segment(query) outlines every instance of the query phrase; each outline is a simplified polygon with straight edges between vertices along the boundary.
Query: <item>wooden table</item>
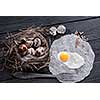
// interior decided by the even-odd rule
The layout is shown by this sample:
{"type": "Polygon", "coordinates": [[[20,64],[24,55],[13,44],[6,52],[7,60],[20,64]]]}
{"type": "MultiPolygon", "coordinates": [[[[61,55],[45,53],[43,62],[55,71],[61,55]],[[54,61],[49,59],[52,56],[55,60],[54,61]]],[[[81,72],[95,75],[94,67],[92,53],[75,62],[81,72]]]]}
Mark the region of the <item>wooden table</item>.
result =
{"type": "MultiPolygon", "coordinates": [[[[11,16],[6,17],[2,16],[1,18],[0,16],[0,36],[3,36],[3,33],[8,32],[15,31],[19,29],[28,27],[32,25],[35,27],[41,25],[50,25],[60,23],[65,25],[71,32],[75,32],[76,30],[85,32],[86,37],[90,38],[89,39],[89,42],[91,45],[94,51],[96,56],[93,69],[92,70],[89,76],[87,77],[82,81],[80,82],[85,83],[99,83],[100,81],[100,17],[96,16],[51,16],[53,17],[48,16],[44,17],[45,16],[39,17],[40,16],[32,17],[34,16],[26,17],[28,16],[10,17],[11,16]]],[[[16,79],[12,77],[7,73],[4,71],[2,72],[0,72],[0,82],[5,82],[20,83],[26,82],[26,83],[30,82],[35,83],[55,83],[59,82],[56,78],[52,78],[48,77],[40,78],[33,79],[23,80],[16,79]]]]}

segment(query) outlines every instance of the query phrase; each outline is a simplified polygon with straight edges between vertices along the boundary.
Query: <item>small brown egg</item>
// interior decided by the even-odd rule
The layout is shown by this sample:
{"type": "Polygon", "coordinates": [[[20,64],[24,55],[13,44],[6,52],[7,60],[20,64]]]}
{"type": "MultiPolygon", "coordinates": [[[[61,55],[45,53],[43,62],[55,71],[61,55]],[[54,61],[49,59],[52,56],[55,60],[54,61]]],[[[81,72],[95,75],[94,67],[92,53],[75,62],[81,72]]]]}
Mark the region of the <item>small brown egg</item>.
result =
{"type": "Polygon", "coordinates": [[[19,49],[23,51],[23,52],[27,50],[28,49],[26,45],[25,44],[21,44],[19,47],[19,49]]]}
{"type": "Polygon", "coordinates": [[[36,53],[40,55],[40,56],[44,54],[45,50],[45,48],[43,47],[39,47],[36,49],[36,53]]]}
{"type": "Polygon", "coordinates": [[[29,48],[28,51],[29,54],[34,55],[35,55],[36,51],[35,52],[34,48],[29,48]]]}
{"type": "Polygon", "coordinates": [[[39,39],[38,37],[34,39],[33,44],[34,42],[34,47],[38,47],[42,44],[41,39],[39,39]]]}
{"type": "Polygon", "coordinates": [[[27,52],[28,49],[26,45],[25,44],[21,44],[18,48],[18,53],[22,56],[24,56],[27,52]]]}

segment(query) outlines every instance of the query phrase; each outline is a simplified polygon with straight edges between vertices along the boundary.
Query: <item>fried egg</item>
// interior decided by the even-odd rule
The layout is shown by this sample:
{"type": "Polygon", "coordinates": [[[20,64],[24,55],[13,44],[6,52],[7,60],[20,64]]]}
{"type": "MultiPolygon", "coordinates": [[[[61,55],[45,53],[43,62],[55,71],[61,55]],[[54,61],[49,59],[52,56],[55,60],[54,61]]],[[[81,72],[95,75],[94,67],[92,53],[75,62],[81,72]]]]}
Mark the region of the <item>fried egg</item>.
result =
{"type": "Polygon", "coordinates": [[[74,69],[78,69],[79,68],[83,65],[84,65],[85,61],[84,63],[84,58],[77,53],[75,52],[71,53],[73,52],[68,52],[62,51],[58,53],[58,59],[61,63],[65,64],[68,68],[74,69]]]}

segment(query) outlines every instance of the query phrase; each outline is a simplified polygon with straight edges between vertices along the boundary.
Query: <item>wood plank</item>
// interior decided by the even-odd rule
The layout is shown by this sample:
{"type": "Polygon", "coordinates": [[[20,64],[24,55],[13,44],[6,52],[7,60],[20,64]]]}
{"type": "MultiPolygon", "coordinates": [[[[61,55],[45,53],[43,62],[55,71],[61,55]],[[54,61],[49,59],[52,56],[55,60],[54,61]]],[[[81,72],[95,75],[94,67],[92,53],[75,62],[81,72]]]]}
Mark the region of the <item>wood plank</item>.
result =
{"type": "Polygon", "coordinates": [[[85,34],[89,39],[90,40],[96,39],[100,38],[100,19],[98,18],[99,19],[88,20],[81,22],[77,22],[73,23],[65,24],[67,28],[73,32],[75,32],[77,29],[77,31],[81,31],[85,32],[85,34]]]}
{"type": "Polygon", "coordinates": [[[30,79],[24,80],[14,79],[2,81],[2,83],[59,83],[59,81],[55,78],[41,78],[43,79],[39,78],[35,78],[37,79],[30,79]]]}
{"type": "Polygon", "coordinates": [[[49,24],[54,23],[63,22],[67,20],[68,21],[73,19],[74,20],[78,20],[76,19],[80,20],[78,19],[88,18],[95,17],[93,16],[61,16],[63,17],[59,16],[0,16],[0,25],[8,25],[22,23],[27,22],[31,23],[29,22],[32,21],[35,23],[33,24],[40,23],[48,24],[51,23],[49,24]]]}
{"type": "Polygon", "coordinates": [[[61,23],[64,22],[72,20],[79,20],[94,17],[92,16],[40,16],[42,17],[38,16],[23,16],[17,17],[19,16],[13,17],[10,16],[6,17],[0,17],[0,32],[9,32],[17,30],[25,27],[25,28],[33,25],[34,26],[53,24],[61,22],[61,23]]]}

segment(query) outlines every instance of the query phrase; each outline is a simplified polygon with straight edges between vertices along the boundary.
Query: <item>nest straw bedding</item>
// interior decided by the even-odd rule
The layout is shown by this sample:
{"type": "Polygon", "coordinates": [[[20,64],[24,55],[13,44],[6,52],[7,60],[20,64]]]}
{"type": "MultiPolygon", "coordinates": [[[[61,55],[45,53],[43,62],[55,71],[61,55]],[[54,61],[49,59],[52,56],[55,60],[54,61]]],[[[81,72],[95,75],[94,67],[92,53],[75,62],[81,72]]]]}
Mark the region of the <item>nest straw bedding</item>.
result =
{"type": "Polygon", "coordinates": [[[1,71],[3,67],[4,68],[11,73],[18,72],[31,72],[38,71],[43,68],[46,67],[47,67],[48,64],[50,59],[49,58],[49,49],[48,38],[45,33],[48,31],[47,29],[43,28],[33,28],[31,27],[25,30],[20,31],[22,32],[9,33],[0,43],[0,62],[1,60],[0,66],[2,66],[1,69],[1,71]],[[34,49],[35,52],[36,50],[40,45],[40,47],[44,48],[44,52],[43,50],[41,51],[40,49],[40,54],[42,51],[42,55],[35,53],[37,54],[31,55],[31,53],[27,60],[23,60],[24,57],[28,58],[27,57],[26,55],[22,56],[19,52],[19,46],[21,45],[22,39],[25,39],[25,41],[34,41],[35,37],[36,38],[40,39],[41,44],[37,47],[34,47],[34,44],[29,48],[34,49]]]}

